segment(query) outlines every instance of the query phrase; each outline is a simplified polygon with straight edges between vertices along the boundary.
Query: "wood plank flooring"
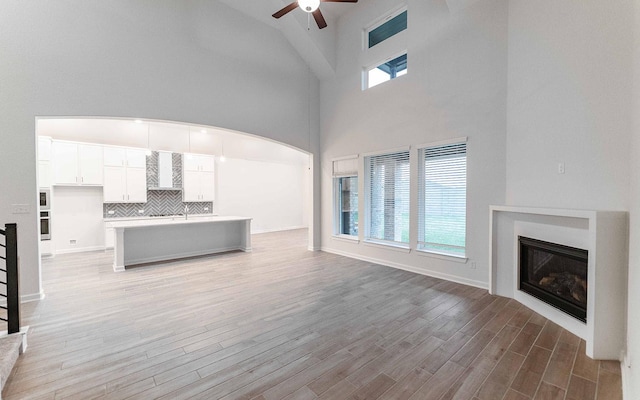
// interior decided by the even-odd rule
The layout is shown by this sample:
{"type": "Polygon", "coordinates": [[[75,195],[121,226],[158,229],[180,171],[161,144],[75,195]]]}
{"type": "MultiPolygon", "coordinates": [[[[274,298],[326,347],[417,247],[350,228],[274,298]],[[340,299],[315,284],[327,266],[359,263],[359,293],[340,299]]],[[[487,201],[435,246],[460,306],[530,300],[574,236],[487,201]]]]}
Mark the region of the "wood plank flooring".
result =
{"type": "Polygon", "coordinates": [[[484,400],[507,399],[621,399],[620,363],[593,361],[584,355],[585,342],[512,300],[488,295],[488,291],[326,253],[306,251],[306,230],[257,235],[253,236],[253,253],[238,252],[133,268],[119,274],[112,271],[112,252],[95,252],[60,256],[43,261],[44,300],[23,306],[23,324],[31,326],[28,351],[21,356],[3,393],[4,399],[252,399],[256,400],[357,399],[461,399],[484,400]]]}

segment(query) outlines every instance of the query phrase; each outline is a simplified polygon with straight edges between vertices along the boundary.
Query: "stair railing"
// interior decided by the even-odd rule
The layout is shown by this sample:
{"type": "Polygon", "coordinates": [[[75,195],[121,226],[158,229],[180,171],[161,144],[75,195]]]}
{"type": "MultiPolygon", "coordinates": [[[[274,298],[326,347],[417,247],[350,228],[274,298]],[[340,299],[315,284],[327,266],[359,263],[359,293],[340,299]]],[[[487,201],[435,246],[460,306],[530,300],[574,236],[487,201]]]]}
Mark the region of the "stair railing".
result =
{"type": "Polygon", "coordinates": [[[6,318],[0,315],[0,320],[6,321],[8,334],[16,333],[20,331],[20,310],[18,278],[18,259],[17,236],[17,224],[13,223],[11,224],[6,224],[4,229],[0,229],[0,248],[4,248],[4,253],[0,251],[0,288],[4,285],[6,290],[0,290],[0,297],[6,298],[6,302],[0,303],[0,308],[6,310],[6,318]],[[3,271],[5,276],[4,282],[1,278],[3,271]],[[4,243],[1,242],[4,237],[4,243]]]}

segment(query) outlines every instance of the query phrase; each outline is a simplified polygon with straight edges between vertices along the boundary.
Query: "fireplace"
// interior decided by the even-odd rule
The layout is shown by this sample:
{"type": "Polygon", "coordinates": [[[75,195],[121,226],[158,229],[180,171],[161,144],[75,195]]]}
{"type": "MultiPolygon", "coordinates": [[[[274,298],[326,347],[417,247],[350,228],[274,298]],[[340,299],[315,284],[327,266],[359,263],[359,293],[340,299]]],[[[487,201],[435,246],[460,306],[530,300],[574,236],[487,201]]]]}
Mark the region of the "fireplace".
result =
{"type": "Polygon", "coordinates": [[[587,293],[587,279],[588,251],[562,245],[519,236],[519,266],[520,272],[519,289],[549,304],[586,323],[587,293]]]}

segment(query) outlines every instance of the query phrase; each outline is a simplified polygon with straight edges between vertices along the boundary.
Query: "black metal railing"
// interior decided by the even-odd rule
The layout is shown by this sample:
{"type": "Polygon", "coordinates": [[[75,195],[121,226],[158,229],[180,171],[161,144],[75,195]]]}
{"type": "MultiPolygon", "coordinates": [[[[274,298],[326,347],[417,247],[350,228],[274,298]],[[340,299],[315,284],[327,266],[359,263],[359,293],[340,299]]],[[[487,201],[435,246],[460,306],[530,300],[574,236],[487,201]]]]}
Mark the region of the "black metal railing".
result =
{"type": "Polygon", "coordinates": [[[17,224],[5,224],[5,229],[0,229],[0,247],[4,249],[4,253],[0,251],[0,275],[4,271],[4,281],[0,280],[0,288],[5,285],[5,290],[0,290],[0,298],[4,297],[6,301],[0,304],[0,308],[5,310],[6,314],[0,316],[0,320],[7,322],[7,330],[9,334],[20,332],[20,309],[18,282],[18,262],[17,239],[17,224]],[[2,243],[2,237],[4,237],[4,243],[2,243]]]}

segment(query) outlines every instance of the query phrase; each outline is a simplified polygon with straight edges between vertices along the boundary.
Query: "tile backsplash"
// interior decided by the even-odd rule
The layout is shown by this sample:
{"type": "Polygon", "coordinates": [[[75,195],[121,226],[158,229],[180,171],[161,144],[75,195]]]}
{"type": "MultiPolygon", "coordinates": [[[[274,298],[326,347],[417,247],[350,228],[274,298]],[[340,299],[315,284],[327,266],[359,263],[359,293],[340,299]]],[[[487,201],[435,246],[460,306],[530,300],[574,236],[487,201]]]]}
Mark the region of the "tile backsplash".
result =
{"type": "MultiPolygon", "coordinates": [[[[172,215],[183,214],[187,205],[189,214],[204,214],[213,213],[213,202],[182,203],[182,166],[182,155],[178,153],[173,153],[172,157],[173,177],[173,187],[178,190],[147,190],[147,203],[103,203],[103,212],[104,218],[113,218],[136,217],[158,215],[172,215]],[[113,210],[113,214],[108,213],[113,210]],[[138,212],[143,209],[142,213],[138,212]]],[[[158,187],[158,152],[154,151],[150,156],[147,156],[147,187],[158,187]]]]}
{"type": "Polygon", "coordinates": [[[205,214],[213,212],[213,202],[182,203],[182,192],[179,190],[149,190],[147,193],[147,203],[104,203],[103,208],[104,218],[112,218],[135,217],[157,215],[170,215],[183,214],[185,210],[185,204],[188,205],[188,214],[205,214]],[[109,215],[109,211],[115,212],[109,215]],[[138,212],[143,209],[143,213],[138,212]]]}

